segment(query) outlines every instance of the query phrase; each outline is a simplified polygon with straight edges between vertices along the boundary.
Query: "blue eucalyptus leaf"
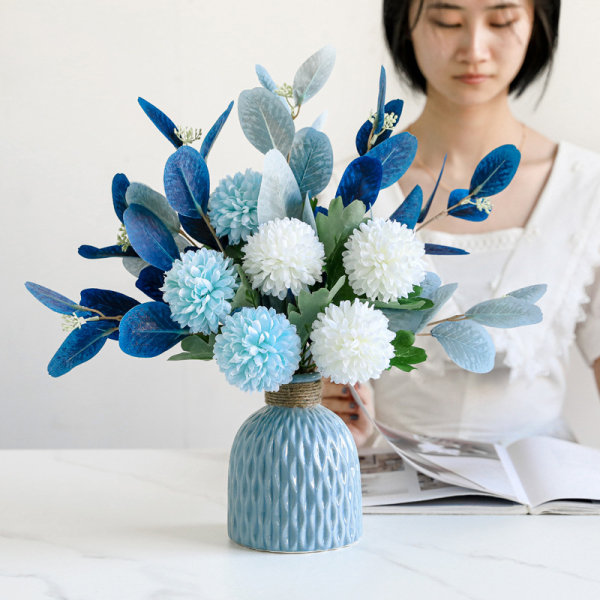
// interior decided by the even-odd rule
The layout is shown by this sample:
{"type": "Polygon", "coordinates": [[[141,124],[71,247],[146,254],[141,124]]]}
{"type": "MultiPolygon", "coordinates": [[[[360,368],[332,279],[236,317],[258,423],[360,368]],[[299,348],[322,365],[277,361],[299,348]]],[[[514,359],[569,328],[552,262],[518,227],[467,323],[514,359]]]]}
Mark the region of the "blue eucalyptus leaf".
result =
{"type": "MultiPolygon", "coordinates": [[[[451,210],[447,213],[451,216],[469,221],[478,222],[485,220],[489,215],[485,210],[481,210],[472,204],[467,204],[465,205],[451,210]]],[[[465,189],[457,189],[452,191],[449,197],[447,207],[449,209],[457,204],[469,194],[469,191],[465,189]]]]}
{"type": "Polygon", "coordinates": [[[299,68],[294,76],[293,87],[293,91],[294,99],[297,105],[303,104],[315,95],[324,85],[332,72],[335,62],[335,49],[329,45],[322,48],[308,58],[299,68]]]}
{"type": "Polygon", "coordinates": [[[274,149],[266,153],[263,167],[262,180],[257,203],[257,215],[259,225],[273,219],[292,218],[301,219],[304,207],[304,202],[294,175],[284,156],[278,150],[274,149]]]}
{"type": "Polygon", "coordinates": [[[289,154],[293,142],[295,131],[294,123],[289,112],[281,103],[279,97],[263,88],[255,88],[250,90],[246,90],[241,93],[238,100],[238,113],[240,124],[245,135],[249,142],[264,154],[273,149],[278,149],[285,157],[289,154]]]}
{"type": "Polygon", "coordinates": [[[431,334],[442,346],[450,359],[463,369],[476,373],[487,373],[493,369],[495,357],[495,348],[489,333],[480,325],[470,320],[447,322],[441,323],[432,328],[431,334]]]}
{"type": "Polygon", "coordinates": [[[118,173],[113,177],[111,189],[114,209],[117,216],[122,223],[123,221],[123,213],[127,206],[125,195],[130,183],[127,177],[123,173],[118,173]]]}
{"type": "Polygon", "coordinates": [[[62,314],[70,315],[79,308],[78,304],[62,295],[48,288],[32,282],[26,282],[25,285],[27,290],[40,302],[53,311],[62,314]]]}
{"type": "MultiPolygon", "coordinates": [[[[100,311],[106,316],[121,316],[126,314],[130,309],[139,304],[137,300],[116,291],[93,288],[88,288],[81,291],[80,305],[85,307],[94,309],[100,311]]],[[[118,340],[120,331],[116,330],[108,336],[109,339],[118,340]]],[[[86,313],[91,316],[94,313],[86,313]]]]}
{"type": "Polygon", "coordinates": [[[131,257],[136,257],[137,255],[131,246],[127,248],[127,250],[123,251],[121,245],[115,245],[99,248],[89,245],[81,245],[78,249],[78,254],[84,258],[89,259],[99,259],[116,257],[123,258],[128,256],[131,257]]]}
{"type": "Polygon", "coordinates": [[[305,197],[307,192],[312,198],[324,190],[331,178],[333,167],[333,152],[329,138],[323,133],[308,127],[298,131],[295,136],[290,155],[289,165],[297,181],[301,196],[305,197]]]}
{"type": "Polygon", "coordinates": [[[378,95],[376,119],[374,125],[374,133],[379,134],[383,128],[385,111],[385,104],[386,82],[386,75],[385,68],[381,66],[378,95]]]}
{"type": "Polygon", "coordinates": [[[410,229],[414,229],[420,214],[423,201],[423,193],[420,186],[416,185],[402,203],[390,217],[390,220],[396,221],[405,224],[410,229]]]}
{"type": "Polygon", "coordinates": [[[425,254],[436,255],[467,255],[470,253],[462,249],[458,248],[444,245],[425,243],[425,254]]]}
{"type": "Polygon", "coordinates": [[[444,170],[447,158],[445,154],[441,168],[434,187],[424,207],[422,208],[421,213],[417,222],[422,223],[426,218],[440,183],[444,170]]]}
{"type": "Polygon", "coordinates": [[[377,198],[381,185],[383,169],[381,163],[378,159],[366,155],[353,160],[344,171],[336,192],[335,197],[342,197],[343,205],[347,206],[357,199],[362,201],[365,205],[367,210],[373,205],[377,198]]]}
{"type": "Polygon", "coordinates": [[[381,190],[397,182],[411,165],[416,154],[417,148],[417,141],[415,137],[407,132],[393,136],[372,148],[365,156],[378,159],[382,163],[383,171],[381,185],[381,190]]]}
{"type": "Polygon", "coordinates": [[[180,328],[171,318],[171,313],[168,305],[162,302],[148,302],[137,306],[128,312],[121,321],[119,343],[121,350],[127,354],[137,357],[148,358],[157,356],[166,351],[178,343],[189,334],[189,330],[180,328]]]}
{"type": "Polygon", "coordinates": [[[172,208],[182,215],[194,218],[200,218],[206,214],[210,192],[210,180],[207,165],[199,152],[189,146],[183,146],[170,156],[165,166],[164,175],[164,186],[167,199],[172,208]]]}
{"type": "Polygon", "coordinates": [[[219,134],[225,123],[232,109],[234,103],[232,100],[227,108],[220,116],[206,135],[201,146],[200,153],[202,157],[206,160],[215,140],[219,134]]]}
{"type": "Polygon", "coordinates": [[[474,321],[487,326],[501,328],[511,328],[535,324],[542,321],[542,312],[538,306],[527,301],[511,296],[506,296],[501,298],[491,299],[477,304],[466,311],[465,315],[474,321]]]}
{"type": "MultiPolygon", "coordinates": [[[[360,128],[357,134],[355,142],[358,154],[361,156],[365,154],[368,150],[368,143],[369,137],[373,128],[373,124],[370,120],[366,120],[360,128]]],[[[394,99],[385,104],[385,113],[393,113],[397,115],[399,119],[403,109],[404,102],[399,99],[394,99]]],[[[377,137],[373,146],[377,145],[388,139],[392,135],[392,130],[385,130],[377,137]]]]}
{"type": "Polygon", "coordinates": [[[497,194],[506,188],[512,180],[516,172],[519,165],[521,155],[518,149],[513,145],[508,144],[496,148],[482,159],[477,166],[471,180],[469,191],[474,198],[481,197],[486,197],[497,194]]]}
{"type": "Polygon", "coordinates": [[[175,135],[176,126],[171,119],[151,103],[140,97],[138,99],[138,103],[146,114],[163,135],[177,148],[183,145],[182,141],[175,135]]]}
{"type": "Polygon", "coordinates": [[[167,228],[156,215],[141,205],[131,204],[124,213],[124,222],[129,239],[134,249],[140,257],[150,264],[165,271],[170,270],[173,260],[179,257],[179,251],[173,237],[167,228]]]}
{"type": "Polygon", "coordinates": [[[143,206],[155,214],[167,227],[173,233],[177,233],[180,228],[179,218],[176,211],[170,206],[168,201],[163,195],[144,184],[133,182],[128,187],[126,193],[126,199],[127,205],[138,204],[143,206]]]}
{"type": "MultiPolygon", "coordinates": [[[[180,223],[185,232],[197,241],[204,245],[216,250],[220,250],[218,245],[205,220],[203,219],[197,219],[180,215],[180,223]]],[[[225,248],[229,245],[227,236],[222,236],[219,240],[223,248],[225,248]]]]}
{"type": "Polygon", "coordinates": [[[315,216],[319,213],[321,213],[325,215],[326,217],[328,214],[328,209],[324,207],[321,206],[317,206],[314,211],[315,216]]]}
{"type": "Polygon", "coordinates": [[[535,303],[546,293],[547,289],[547,284],[537,284],[518,289],[507,294],[507,295],[526,301],[530,303],[535,303]]]}
{"type": "Polygon", "coordinates": [[[51,360],[48,366],[48,373],[53,377],[58,377],[65,374],[75,367],[89,360],[99,352],[110,335],[119,329],[115,321],[100,320],[85,323],[79,328],[74,330],[68,335],[51,360]]]}
{"type": "Polygon", "coordinates": [[[161,270],[152,266],[148,266],[141,271],[138,278],[135,283],[136,287],[153,300],[159,302],[163,302],[163,293],[160,289],[164,283],[164,277],[165,273],[161,270]]]}

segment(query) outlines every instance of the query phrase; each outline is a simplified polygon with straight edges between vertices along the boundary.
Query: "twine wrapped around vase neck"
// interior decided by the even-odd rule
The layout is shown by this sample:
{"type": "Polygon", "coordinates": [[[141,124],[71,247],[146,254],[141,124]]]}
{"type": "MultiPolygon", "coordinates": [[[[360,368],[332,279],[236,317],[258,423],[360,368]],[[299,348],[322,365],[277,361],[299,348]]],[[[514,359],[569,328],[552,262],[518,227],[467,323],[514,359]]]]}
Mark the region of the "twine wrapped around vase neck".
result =
{"type": "Polygon", "coordinates": [[[277,392],[265,392],[265,401],[268,405],[287,407],[297,407],[306,408],[315,406],[321,403],[321,391],[322,387],[321,378],[316,381],[299,383],[282,384],[277,392]]]}

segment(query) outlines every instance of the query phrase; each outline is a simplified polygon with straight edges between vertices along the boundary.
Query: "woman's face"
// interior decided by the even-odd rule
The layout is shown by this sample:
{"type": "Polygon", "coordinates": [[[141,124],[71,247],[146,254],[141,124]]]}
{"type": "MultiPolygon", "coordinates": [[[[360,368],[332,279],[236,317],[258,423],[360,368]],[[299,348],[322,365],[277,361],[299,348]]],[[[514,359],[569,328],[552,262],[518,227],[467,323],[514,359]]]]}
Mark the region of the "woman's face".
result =
{"type": "MultiPolygon", "coordinates": [[[[421,14],[412,32],[412,39],[417,63],[427,82],[427,96],[440,95],[451,102],[465,105],[474,105],[488,101],[500,94],[508,94],[508,87],[521,68],[531,34],[534,14],[533,0],[424,0],[421,14]]],[[[412,0],[410,22],[414,23],[419,7],[419,0],[412,0]]]]}

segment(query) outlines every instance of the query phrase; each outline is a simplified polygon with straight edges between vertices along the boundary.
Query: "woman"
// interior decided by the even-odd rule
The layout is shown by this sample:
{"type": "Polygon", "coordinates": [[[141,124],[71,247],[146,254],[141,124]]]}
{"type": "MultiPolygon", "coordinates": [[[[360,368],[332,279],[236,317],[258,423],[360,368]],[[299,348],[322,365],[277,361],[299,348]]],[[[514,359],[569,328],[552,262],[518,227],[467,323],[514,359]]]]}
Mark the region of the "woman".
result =
{"type": "MultiPolygon", "coordinates": [[[[459,314],[478,302],[533,283],[549,283],[549,291],[539,303],[545,313],[542,325],[514,330],[491,330],[498,352],[495,370],[482,376],[463,371],[448,360],[437,343],[429,337],[417,338],[427,351],[429,360],[410,374],[390,370],[374,383],[377,418],[390,426],[398,424],[424,434],[505,443],[534,434],[571,437],[560,416],[565,393],[566,353],[576,330],[578,343],[594,372],[600,390],[600,295],[598,291],[600,256],[600,156],[566,143],[558,144],[517,120],[508,106],[509,93],[520,94],[551,65],[557,38],[560,0],[448,0],[384,0],[384,23],[388,45],[400,74],[414,87],[427,95],[423,114],[406,129],[418,138],[419,149],[413,166],[400,182],[381,193],[374,209],[387,217],[417,183],[428,198],[445,154],[447,158],[443,179],[429,214],[433,215],[445,209],[450,190],[467,187],[476,163],[493,148],[510,142],[519,148],[523,158],[512,184],[494,199],[494,208],[489,218],[479,224],[446,216],[419,233],[423,241],[461,247],[471,252],[467,257],[433,257],[429,265],[446,283],[459,281],[459,288],[440,316],[459,314]]],[[[347,422],[358,447],[372,442],[374,437],[369,421],[353,403],[348,388],[325,383],[323,402],[347,422]]],[[[374,411],[373,391],[365,384],[357,388],[368,410],[374,411]]]]}

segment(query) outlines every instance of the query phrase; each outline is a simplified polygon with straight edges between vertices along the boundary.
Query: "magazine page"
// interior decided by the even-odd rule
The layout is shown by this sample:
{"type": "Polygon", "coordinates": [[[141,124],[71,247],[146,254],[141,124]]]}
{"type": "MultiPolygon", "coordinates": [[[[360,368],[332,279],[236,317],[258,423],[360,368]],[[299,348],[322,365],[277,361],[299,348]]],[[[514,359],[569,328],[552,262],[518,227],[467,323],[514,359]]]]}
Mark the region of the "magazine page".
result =
{"type": "MultiPolygon", "coordinates": [[[[517,472],[532,506],[536,507],[544,503],[556,500],[584,500],[600,502],[600,450],[563,440],[546,437],[533,437],[520,440],[507,447],[507,451],[517,472]]],[[[590,511],[595,511],[598,507],[590,507],[590,511]]]]}
{"type": "Polygon", "coordinates": [[[363,506],[370,506],[423,501],[446,497],[470,495],[474,493],[472,489],[450,485],[419,472],[400,457],[398,453],[384,450],[370,450],[359,453],[363,502],[363,506]]]}
{"type": "Polygon", "coordinates": [[[487,443],[473,442],[458,439],[438,438],[417,434],[407,429],[392,429],[372,419],[354,388],[350,385],[350,391],[355,401],[396,452],[417,470],[432,478],[450,485],[468,488],[518,502],[522,501],[513,485],[495,445],[487,443]]]}
{"type": "Polygon", "coordinates": [[[397,453],[380,449],[367,449],[359,453],[363,503],[363,513],[371,514],[522,514],[527,512],[527,508],[516,503],[487,496],[484,492],[477,492],[463,487],[453,486],[432,478],[418,471],[400,457],[397,453]]]}

